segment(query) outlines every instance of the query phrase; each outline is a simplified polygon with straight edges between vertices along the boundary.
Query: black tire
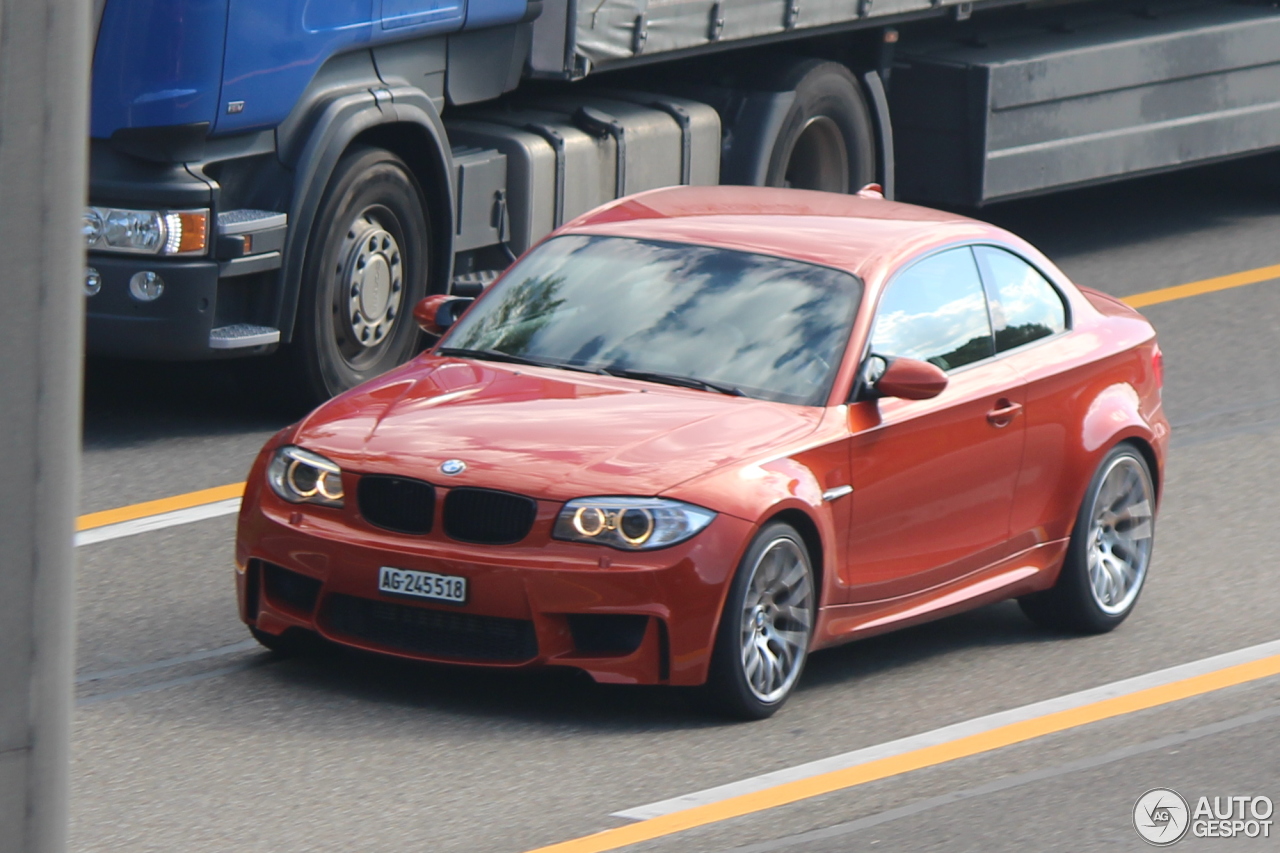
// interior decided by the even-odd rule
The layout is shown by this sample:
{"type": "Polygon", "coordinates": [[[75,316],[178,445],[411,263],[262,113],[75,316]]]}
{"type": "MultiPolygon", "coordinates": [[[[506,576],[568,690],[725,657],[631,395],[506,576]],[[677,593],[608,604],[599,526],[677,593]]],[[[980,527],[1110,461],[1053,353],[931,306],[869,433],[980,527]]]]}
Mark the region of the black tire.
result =
{"type": "Polygon", "coordinates": [[[846,193],[855,192],[876,179],[876,139],[869,110],[857,80],[847,68],[837,63],[812,59],[796,63],[775,85],[781,90],[794,90],[795,99],[775,139],[766,175],[766,185],[846,193]]]}
{"type": "MultiPolygon", "coordinates": [[[[314,405],[409,360],[418,349],[421,334],[412,317],[413,305],[427,294],[431,246],[430,224],[422,189],[404,162],[389,150],[363,147],[350,150],[338,163],[324,195],[308,245],[293,342],[281,352],[285,377],[283,392],[301,404],[314,405]],[[386,291],[385,305],[376,324],[366,317],[353,277],[368,269],[359,291],[377,296],[386,291]],[[385,272],[386,284],[373,272],[375,265],[385,272]]],[[[374,309],[383,303],[374,297],[374,309]]]]}
{"type": "Polygon", "coordinates": [[[729,590],[719,626],[707,684],[701,690],[702,705],[715,711],[738,719],[757,720],[772,716],[789,698],[803,671],[816,617],[817,590],[809,553],[801,537],[794,528],[780,521],[765,526],[752,541],[737,569],[729,590]],[[753,581],[761,568],[770,565],[764,561],[781,554],[787,559],[796,558],[804,578],[793,585],[794,595],[770,601],[791,601],[783,607],[803,610],[808,622],[801,627],[795,617],[785,615],[780,607],[765,616],[770,630],[803,633],[803,639],[798,645],[798,652],[791,658],[793,664],[773,695],[762,696],[759,688],[752,685],[744,650],[747,642],[745,630],[752,629],[757,637],[764,635],[748,621],[747,611],[755,609],[748,597],[754,597],[753,581]]]}
{"type": "Polygon", "coordinates": [[[1019,598],[1019,605],[1027,616],[1042,627],[1082,634],[1096,634],[1111,631],[1123,622],[1134,609],[1146,579],[1154,530],[1154,488],[1149,467],[1142,453],[1132,445],[1125,443],[1115,447],[1106,455],[1093,475],[1076,518],[1064,563],[1057,581],[1051,589],[1019,598]],[[1129,532],[1146,533],[1135,540],[1145,543],[1141,549],[1132,549],[1134,556],[1140,558],[1141,566],[1126,594],[1113,603],[1102,603],[1091,579],[1090,552],[1095,538],[1102,539],[1094,520],[1102,509],[1098,504],[1104,481],[1119,470],[1135,474],[1146,493],[1147,510],[1131,516],[1140,520],[1127,522],[1129,532]]]}

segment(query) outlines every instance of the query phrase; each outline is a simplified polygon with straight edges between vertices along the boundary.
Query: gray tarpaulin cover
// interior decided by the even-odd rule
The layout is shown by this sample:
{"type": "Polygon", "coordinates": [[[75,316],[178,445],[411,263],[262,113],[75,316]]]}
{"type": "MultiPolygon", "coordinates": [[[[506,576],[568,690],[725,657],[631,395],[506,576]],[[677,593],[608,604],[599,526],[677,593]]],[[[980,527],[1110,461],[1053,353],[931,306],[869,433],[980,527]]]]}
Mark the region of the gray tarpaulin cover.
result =
{"type": "Polygon", "coordinates": [[[790,0],[602,0],[548,0],[535,27],[534,73],[557,75],[572,71],[576,60],[578,75],[586,68],[595,68],[639,55],[651,55],[700,47],[708,44],[766,36],[790,30],[803,30],[863,19],[871,19],[959,4],[958,0],[790,0]],[[573,42],[566,50],[565,34],[572,32],[573,42]],[[576,19],[572,26],[567,19],[571,15],[576,19]]]}

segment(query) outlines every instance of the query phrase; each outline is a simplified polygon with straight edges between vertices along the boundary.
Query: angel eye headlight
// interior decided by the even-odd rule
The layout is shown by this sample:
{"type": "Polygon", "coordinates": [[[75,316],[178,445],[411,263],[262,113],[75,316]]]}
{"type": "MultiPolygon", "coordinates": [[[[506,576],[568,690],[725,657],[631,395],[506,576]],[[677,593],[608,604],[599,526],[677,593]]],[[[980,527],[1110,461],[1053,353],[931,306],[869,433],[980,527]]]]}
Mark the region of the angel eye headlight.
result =
{"type": "Polygon", "coordinates": [[[268,481],[273,491],[284,500],[294,503],[311,503],[335,507],[343,506],[343,491],[339,466],[322,456],[295,446],[286,446],[277,450],[268,468],[268,481]]]}
{"type": "Polygon", "coordinates": [[[552,537],[563,540],[596,543],[623,550],[646,550],[662,548],[687,540],[701,531],[715,518],[716,513],[697,506],[669,499],[629,497],[599,497],[572,500],[565,504],[556,522],[552,537]]]}

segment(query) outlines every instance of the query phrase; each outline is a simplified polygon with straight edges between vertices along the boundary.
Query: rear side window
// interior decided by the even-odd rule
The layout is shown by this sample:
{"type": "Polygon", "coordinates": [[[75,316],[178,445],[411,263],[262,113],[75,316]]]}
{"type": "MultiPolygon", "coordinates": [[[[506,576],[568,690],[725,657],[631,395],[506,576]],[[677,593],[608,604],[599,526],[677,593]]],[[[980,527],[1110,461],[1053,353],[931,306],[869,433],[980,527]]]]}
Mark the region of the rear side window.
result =
{"type": "Polygon", "coordinates": [[[989,287],[990,305],[997,351],[1002,352],[1066,330],[1066,309],[1060,294],[1039,271],[1019,257],[1007,251],[992,247],[981,246],[973,248],[989,287]]]}
{"type": "Polygon", "coordinates": [[[889,285],[880,302],[872,336],[871,349],[874,354],[889,357],[907,357],[930,362],[947,371],[994,355],[993,336],[983,287],[971,248],[967,246],[942,252],[920,261],[899,274],[889,285]]]}

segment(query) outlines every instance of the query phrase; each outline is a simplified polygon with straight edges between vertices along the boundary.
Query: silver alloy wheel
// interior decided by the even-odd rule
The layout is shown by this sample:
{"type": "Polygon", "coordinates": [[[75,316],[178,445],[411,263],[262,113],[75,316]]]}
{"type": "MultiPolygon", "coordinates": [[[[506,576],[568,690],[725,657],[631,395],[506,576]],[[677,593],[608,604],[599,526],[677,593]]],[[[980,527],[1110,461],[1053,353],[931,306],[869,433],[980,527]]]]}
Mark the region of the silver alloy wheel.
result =
{"type": "Polygon", "coordinates": [[[1123,613],[1131,606],[1143,584],[1152,552],[1153,536],[1153,489],[1149,476],[1137,458],[1122,454],[1113,460],[1100,479],[1091,512],[1086,550],[1091,594],[1103,613],[1113,616],[1123,613]]]}
{"type": "Polygon", "coordinates": [[[403,260],[400,247],[395,237],[379,221],[374,210],[365,210],[353,221],[338,257],[346,259],[342,267],[345,284],[346,326],[352,343],[366,350],[383,342],[390,333],[401,310],[403,298],[403,260]]]}
{"type": "Polygon", "coordinates": [[[813,589],[805,555],[793,539],[781,537],[768,544],[752,567],[742,604],[740,659],[747,686],[761,702],[776,703],[787,695],[801,671],[812,633],[813,609],[813,589]]]}

